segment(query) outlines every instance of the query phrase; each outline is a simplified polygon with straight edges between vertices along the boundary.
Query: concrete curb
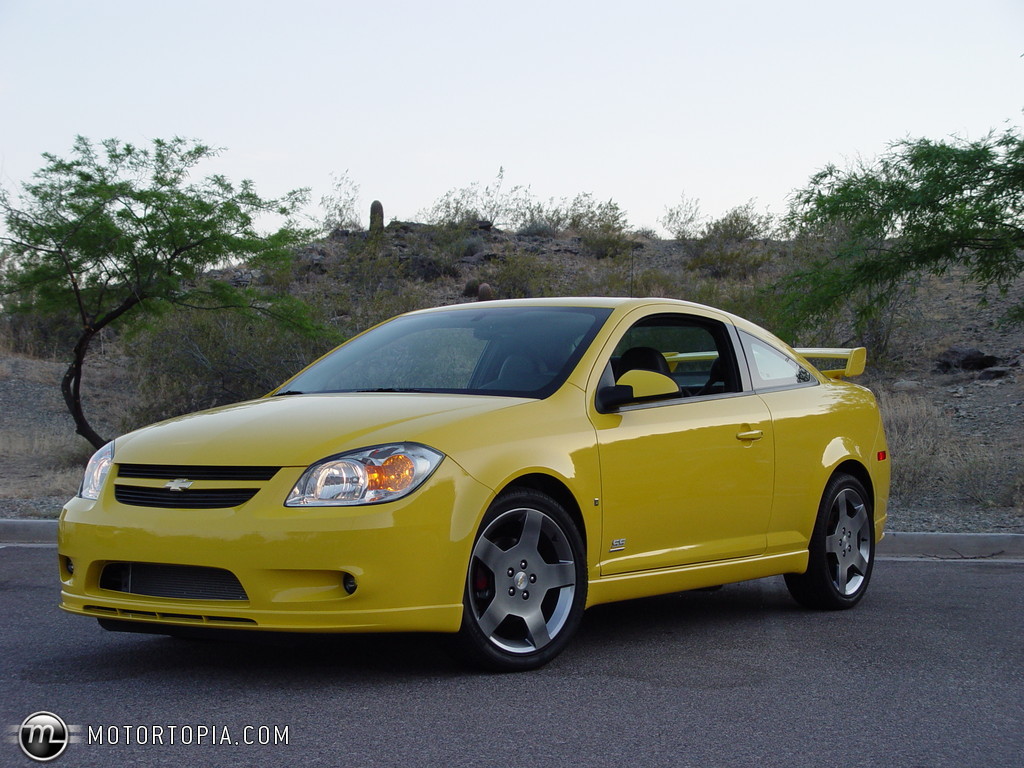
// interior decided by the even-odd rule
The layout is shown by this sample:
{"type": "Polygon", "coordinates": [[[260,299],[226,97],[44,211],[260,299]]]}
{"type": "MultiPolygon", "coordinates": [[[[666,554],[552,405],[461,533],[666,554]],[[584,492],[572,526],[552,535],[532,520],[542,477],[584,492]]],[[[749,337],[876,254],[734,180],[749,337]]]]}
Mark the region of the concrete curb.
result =
{"type": "Polygon", "coordinates": [[[898,532],[887,532],[875,551],[878,557],[920,557],[955,560],[980,559],[1024,559],[1024,534],[972,533],[898,532]]]}
{"type": "MultiPolygon", "coordinates": [[[[976,559],[1024,559],[1024,534],[897,532],[888,532],[877,547],[876,556],[888,558],[926,558],[955,560],[976,559]]],[[[56,544],[57,520],[0,519],[0,543],[15,544],[56,544]]]]}
{"type": "Polygon", "coordinates": [[[56,544],[57,532],[57,520],[17,519],[0,519],[0,543],[35,544],[56,544]]]}

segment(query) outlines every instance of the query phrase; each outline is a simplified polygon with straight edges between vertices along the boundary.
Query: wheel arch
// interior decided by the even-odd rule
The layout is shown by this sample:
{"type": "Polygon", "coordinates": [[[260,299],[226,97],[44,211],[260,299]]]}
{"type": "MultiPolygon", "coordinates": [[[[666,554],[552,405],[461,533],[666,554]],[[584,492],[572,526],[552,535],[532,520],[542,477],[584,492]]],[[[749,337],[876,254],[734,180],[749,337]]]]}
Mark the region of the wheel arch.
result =
{"type": "Polygon", "coordinates": [[[550,497],[563,507],[572,520],[579,533],[586,551],[588,547],[587,529],[578,500],[567,486],[561,481],[553,476],[541,473],[531,473],[514,478],[506,486],[502,488],[498,495],[511,490],[526,489],[537,491],[550,497]]]}
{"type": "Polygon", "coordinates": [[[875,504],[875,495],[874,486],[870,474],[865,466],[860,462],[852,458],[844,461],[834,468],[826,483],[826,487],[837,474],[846,474],[854,477],[863,485],[869,496],[869,500],[873,509],[875,504]]]}

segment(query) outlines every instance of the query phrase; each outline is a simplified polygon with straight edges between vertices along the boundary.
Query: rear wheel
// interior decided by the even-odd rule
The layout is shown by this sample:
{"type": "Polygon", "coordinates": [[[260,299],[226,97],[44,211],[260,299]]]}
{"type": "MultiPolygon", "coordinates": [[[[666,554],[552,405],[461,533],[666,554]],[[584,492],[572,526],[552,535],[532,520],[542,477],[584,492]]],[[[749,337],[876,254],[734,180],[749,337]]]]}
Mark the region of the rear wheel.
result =
{"type": "Polygon", "coordinates": [[[560,653],[580,623],[586,599],[587,575],[583,543],[575,524],[562,507],[548,496],[531,490],[517,490],[503,495],[494,502],[485,516],[472,551],[464,595],[463,622],[458,638],[461,649],[474,663],[489,669],[515,671],[538,668],[560,653]]]}
{"type": "Polygon", "coordinates": [[[861,482],[850,475],[837,474],[828,482],[819,507],[818,515],[809,545],[809,559],[807,571],[802,574],[787,574],[784,579],[791,594],[800,604],[810,608],[835,610],[853,607],[864,595],[872,572],[875,548],[873,514],[869,496],[861,482]]]}

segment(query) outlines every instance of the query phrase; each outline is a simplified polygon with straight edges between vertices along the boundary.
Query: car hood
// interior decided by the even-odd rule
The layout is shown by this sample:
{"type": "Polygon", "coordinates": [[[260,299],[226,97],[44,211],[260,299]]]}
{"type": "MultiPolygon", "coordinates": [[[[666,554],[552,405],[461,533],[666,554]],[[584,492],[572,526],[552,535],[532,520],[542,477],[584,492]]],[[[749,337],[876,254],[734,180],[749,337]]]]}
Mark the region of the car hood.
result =
{"type": "Polygon", "coordinates": [[[341,393],[270,397],[191,414],[162,422],[116,439],[114,460],[119,463],[209,465],[305,466],[332,454],[387,442],[408,441],[430,444],[432,430],[451,427],[454,423],[529,402],[519,398],[460,395],[385,393],[341,393]]]}

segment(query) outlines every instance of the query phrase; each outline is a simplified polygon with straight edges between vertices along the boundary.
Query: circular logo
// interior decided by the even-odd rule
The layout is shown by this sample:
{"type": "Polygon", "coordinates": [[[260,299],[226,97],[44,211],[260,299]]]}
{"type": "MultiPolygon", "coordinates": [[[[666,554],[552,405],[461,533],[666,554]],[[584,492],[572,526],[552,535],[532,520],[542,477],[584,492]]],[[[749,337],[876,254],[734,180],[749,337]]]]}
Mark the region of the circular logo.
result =
{"type": "Polygon", "coordinates": [[[44,711],[39,711],[28,716],[20,726],[18,738],[22,751],[30,758],[37,761],[47,761],[55,759],[65,750],[69,741],[69,733],[65,722],[58,716],[52,713],[44,711]]]}

